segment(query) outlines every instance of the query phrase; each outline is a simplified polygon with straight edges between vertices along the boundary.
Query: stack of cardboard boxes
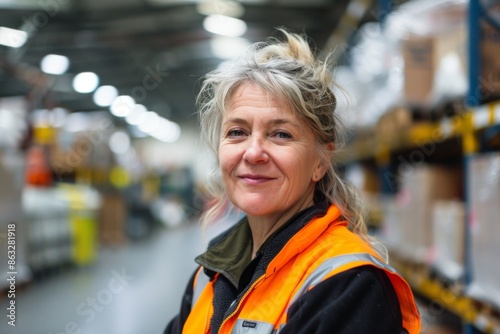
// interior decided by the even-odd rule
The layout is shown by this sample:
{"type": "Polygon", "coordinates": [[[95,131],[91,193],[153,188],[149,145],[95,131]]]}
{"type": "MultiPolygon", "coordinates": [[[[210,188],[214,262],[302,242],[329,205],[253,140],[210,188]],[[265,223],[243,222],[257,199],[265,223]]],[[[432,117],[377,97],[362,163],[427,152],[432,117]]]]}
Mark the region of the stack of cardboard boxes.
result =
{"type": "MultiPolygon", "coordinates": [[[[394,253],[412,262],[430,264],[434,259],[435,240],[434,231],[437,227],[433,225],[433,212],[435,204],[444,200],[459,200],[462,196],[462,176],[460,170],[447,167],[423,165],[419,165],[405,170],[401,173],[401,186],[396,196],[389,199],[386,204],[384,224],[384,237],[387,241],[388,245],[394,253]]],[[[463,249],[463,242],[453,246],[460,253],[463,249]]],[[[463,224],[463,222],[453,221],[453,225],[463,224]]],[[[454,241],[458,243],[459,239],[454,241]]]]}

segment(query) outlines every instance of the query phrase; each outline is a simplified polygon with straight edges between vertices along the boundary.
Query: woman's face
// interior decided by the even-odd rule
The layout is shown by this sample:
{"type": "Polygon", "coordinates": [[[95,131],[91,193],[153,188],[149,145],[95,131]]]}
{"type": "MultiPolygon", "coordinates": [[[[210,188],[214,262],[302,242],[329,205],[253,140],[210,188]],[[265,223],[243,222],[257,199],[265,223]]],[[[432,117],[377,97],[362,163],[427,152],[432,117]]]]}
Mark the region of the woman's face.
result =
{"type": "Polygon", "coordinates": [[[285,105],[256,85],[252,84],[242,84],[233,95],[222,121],[222,130],[219,151],[219,159],[223,179],[230,201],[250,216],[261,216],[282,215],[291,210],[295,212],[312,204],[315,184],[324,174],[326,170],[323,166],[315,145],[313,133],[294,113],[289,106],[285,105]]]}

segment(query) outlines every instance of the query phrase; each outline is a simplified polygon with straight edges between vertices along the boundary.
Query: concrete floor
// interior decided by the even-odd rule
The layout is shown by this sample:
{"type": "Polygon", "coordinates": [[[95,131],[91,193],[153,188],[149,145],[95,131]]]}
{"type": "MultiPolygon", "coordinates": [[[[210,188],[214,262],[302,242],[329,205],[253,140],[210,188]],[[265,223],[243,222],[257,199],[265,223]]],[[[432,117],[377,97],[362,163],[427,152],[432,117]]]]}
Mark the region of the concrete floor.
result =
{"type": "MultiPolygon", "coordinates": [[[[0,333],[27,334],[161,334],[168,321],[178,312],[180,301],[186,282],[196,266],[192,259],[206,248],[200,225],[192,224],[172,230],[159,230],[149,239],[129,244],[120,248],[100,250],[98,261],[93,266],[86,268],[70,269],[29,285],[16,294],[16,327],[7,325],[6,316],[0,323],[0,333]]],[[[437,331],[432,323],[427,323],[425,333],[460,333],[456,331],[437,331]]],[[[227,226],[222,225],[208,231],[208,238],[227,226]]],[[[6,298],[0,301],[1,309],[6,312],[6,298]]]]}

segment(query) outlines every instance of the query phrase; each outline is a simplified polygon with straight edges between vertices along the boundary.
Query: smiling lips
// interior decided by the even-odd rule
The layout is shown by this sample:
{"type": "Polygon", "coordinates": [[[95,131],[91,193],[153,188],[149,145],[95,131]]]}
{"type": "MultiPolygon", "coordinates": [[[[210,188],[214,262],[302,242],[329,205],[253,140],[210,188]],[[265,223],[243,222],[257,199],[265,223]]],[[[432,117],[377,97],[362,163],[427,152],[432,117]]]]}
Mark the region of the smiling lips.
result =
{"type": "Polygon", "coordinates": [[[243,174],[238,177],[248,184],[254,185],[258,184],[261,184],[275,179],[275,178],[263,175],[253,174],[243,174]]]}

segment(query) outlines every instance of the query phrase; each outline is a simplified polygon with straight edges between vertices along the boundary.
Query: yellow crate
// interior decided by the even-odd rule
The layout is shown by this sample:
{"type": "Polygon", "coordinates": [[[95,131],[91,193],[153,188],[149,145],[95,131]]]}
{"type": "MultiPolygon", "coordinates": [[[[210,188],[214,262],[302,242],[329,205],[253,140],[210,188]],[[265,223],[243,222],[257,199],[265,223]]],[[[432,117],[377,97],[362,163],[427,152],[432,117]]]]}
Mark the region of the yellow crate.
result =
{"type": "Polygon", "coordinates": [[[74,262],[79,265],[86,265],[94,262],[97,256],[97,223],[95,215],[84,211],[77,210],[70,213],[70,219],[73,235],[73,246],[72,253],[74,262]]]}

